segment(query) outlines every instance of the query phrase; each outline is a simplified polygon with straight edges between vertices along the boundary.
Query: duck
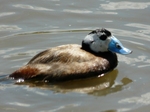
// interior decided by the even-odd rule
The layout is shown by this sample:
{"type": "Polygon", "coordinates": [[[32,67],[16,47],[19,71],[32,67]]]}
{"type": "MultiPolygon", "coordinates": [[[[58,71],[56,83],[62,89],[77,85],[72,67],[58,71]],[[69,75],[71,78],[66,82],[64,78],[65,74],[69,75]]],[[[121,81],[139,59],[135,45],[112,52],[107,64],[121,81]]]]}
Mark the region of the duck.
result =
{"type": "Polygon", "coordinates": [[[15,79],[31,80],[41,81],[46,82],[56,82],[74,80],[88,78],[92,77],[96,77],[102,74],[105,74],[115,69],[118,64],[118,60],[117,55],[116,53],[124,55],[131,54],[132,52],[133,51],[123,46],[121,42],[108,30],[104,28],[100,28],[102,29],[97,29],[92,31],[87,35],[85,37],[82,41],[81,45],[75,44],[69,44],[57,46],[43,51],[34,56],[27,64],[21,67],[17,70],[10,74],[9,77],[15,79]]]}

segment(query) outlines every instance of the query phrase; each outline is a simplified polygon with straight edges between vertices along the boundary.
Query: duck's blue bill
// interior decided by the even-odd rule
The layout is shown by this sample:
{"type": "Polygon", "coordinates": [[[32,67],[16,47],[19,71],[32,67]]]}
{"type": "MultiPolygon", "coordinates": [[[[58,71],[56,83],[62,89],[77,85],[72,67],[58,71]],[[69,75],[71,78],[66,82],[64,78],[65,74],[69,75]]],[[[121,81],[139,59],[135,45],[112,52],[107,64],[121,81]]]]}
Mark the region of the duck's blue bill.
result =
{"type": "Polygon", "coordinates": [[[125,55],[128,54],[132,53],[133,52],[129,49],[125,48],[122,44],[116,37],[112,36],[109,44],[108,49],[109,50],[113,52],[125,55]]]}

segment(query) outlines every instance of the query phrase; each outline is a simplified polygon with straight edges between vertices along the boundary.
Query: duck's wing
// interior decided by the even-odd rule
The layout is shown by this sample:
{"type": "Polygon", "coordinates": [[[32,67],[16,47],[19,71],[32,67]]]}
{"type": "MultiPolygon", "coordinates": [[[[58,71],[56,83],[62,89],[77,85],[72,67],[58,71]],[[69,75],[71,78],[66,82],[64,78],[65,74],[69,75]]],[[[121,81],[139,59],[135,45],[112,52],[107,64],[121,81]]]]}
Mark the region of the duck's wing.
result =
{"type": "Polygon", "coordinates": [[[51,64],[55,62],[69,63],[70,62],[81,62],[85,61],[90,60],[93,58],[91,53],[86,52],[88,51],[82,50],[80,45],[72,44],[68,44],[70,45],[64,45],[52,48],[44,51],[38,54],[31,59],[28,63],[29,64],[51,64]]]}
{"type": "Polygon", "coordinates": [[[96,59],[94,60],[82,62],[77,62],[67,63],[57,62],[49,64],[28,64],[15,71],[15,72],[10,75],[10,77],[12,77],[16,79],[22,78],[23,79],[28,80],[32,79],[46,81],[50,81],[50,82],[71,80],[78,79],[86,78],[100,75],[100,74],[108,72],[109,68],[109,64],[107,60],[103,59],[102,60],[96,59]]]}

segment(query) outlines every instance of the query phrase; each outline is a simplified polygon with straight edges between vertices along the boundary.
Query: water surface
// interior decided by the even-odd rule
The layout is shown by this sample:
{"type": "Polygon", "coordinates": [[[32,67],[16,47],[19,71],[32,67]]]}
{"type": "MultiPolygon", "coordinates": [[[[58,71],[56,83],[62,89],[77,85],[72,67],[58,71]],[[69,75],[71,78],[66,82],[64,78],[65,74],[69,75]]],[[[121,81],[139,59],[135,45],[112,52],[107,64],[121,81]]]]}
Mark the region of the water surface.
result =
{"type": "Polygon", "coordinates": [[[150,63],[150,48],[149,44],[150,40],[150,27],[149,23],[150,13],[150,2],[146,0],[119,1],[115,0],[108,1],[102,0],[88,1],[84,0],[80,1],[70,0],[63,1],[59,0],[15,0],[3,0],[0,5],[0,73],[0,110],[3,112],[58,112],[108,112],[137,111],[135,112],[147,111],[149,110],[150,100],[150,78],[149,71],[150,63]],[[81,44],[82,39],[92,30],[97,28],[101,28],[103,27],[109,30],[127,47],[133,50],[133,54],[124,56],[122,55],[118,55],[119,60],[119,64],[116,69],[102,77],[98,78],[97,77],[81,80],[72,81],[55,84],[37,83],[25,82],[27,83],[16,84],[16,81],[6,78],[8,74],[12,73],[12,72],[28,62],[34,55],[45,49],[64,44],[71,44],[69,43],[81,44]]]}

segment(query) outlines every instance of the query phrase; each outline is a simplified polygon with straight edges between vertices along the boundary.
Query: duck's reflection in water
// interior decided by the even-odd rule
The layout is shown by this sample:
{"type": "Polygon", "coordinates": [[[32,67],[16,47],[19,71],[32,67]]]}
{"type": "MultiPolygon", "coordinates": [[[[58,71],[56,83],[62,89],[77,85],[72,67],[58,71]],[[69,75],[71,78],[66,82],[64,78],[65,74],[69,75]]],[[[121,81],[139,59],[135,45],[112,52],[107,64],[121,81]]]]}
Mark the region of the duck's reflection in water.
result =
{"type": "Polygon", "coordinates": [[[117,69],[113,70],[113,71],[108,73],[103,76],[99,77],[87,78],[88,79],[75,80],[63,82],[55,83],[36,82],[27,81],[19,83],[15,83],[21,85],[28,85],[30,87],[37,87],[43,89],[48,89],[56,93],[63,93],[72,92],[83,93],[96,96],[101,96],[109,94],[114,92],[121,91],[124,85],[128,84],[128,83],[132,82],[132,80],[127,78],[124,78],[121,80],[122,84],[115,84],[115,79],[116,79],[118,74],[118,70],[117,69]]]}

